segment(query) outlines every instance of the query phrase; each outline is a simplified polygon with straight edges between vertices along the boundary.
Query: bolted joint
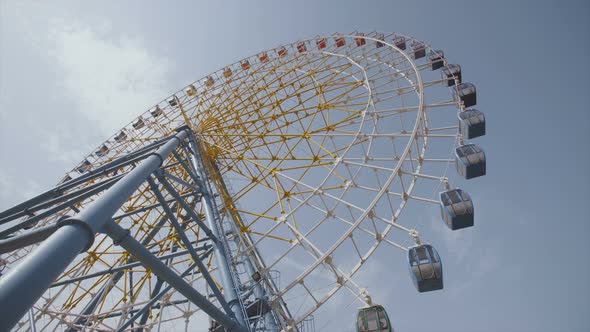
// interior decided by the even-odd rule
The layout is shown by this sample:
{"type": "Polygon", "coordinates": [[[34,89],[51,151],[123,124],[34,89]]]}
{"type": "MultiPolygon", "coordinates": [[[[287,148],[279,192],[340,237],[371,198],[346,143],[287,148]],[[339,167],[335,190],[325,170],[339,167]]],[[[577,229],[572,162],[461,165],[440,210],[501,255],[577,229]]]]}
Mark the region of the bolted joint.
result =
{"type": "Polygon", "coordinates": [[[113,245],[119,245],[130,235],[130,231],[121,227],[112,220],[108,220],[110,221],[106,222],[100,232],[106,234],[113,240],[113,245]]]}
{"type": "Polygon", "coordinates": [[[95,238],[95,232],[91,225],[85,221],[78,219],[72,218],[69,216],[64,216],[58,220],[57,224],[56,224],[58,228],[68,225],[78,225],[82,227],[86,232],[88,236],[88,240],[85,246],[82,251],[84,252],[91,248],[94,242],[95,238]]]}
{"type": "Polygon", "coordinates": [[[165,176],[165,172],[162,168],[158,168],[154,170],[153,174],[157,177],[165,176]]]}

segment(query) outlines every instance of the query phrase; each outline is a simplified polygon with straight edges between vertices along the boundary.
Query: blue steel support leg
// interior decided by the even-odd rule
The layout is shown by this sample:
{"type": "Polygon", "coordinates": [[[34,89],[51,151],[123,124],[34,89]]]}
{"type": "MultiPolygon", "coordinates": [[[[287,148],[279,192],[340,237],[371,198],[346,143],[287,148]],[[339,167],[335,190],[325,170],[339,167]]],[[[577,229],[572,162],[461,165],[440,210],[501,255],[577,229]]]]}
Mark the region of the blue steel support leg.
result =
{"type": "Polygon", "coordinates": [[[160,167],[167,155],[187,137],[188,131],[181,131],[147,158],[139,165],[91,204],[82,210],[75,217],[61,222],[62,227],[49,237],[32,253],[23,259],[19,264],[0,279],[0,327],[5,330],[10,330],[51,284],[75,258],[78,254],[92,245],[96,233],[108,222],[113,215],[154,170],[160,167]]]}
{"type": "MultiPolygon", "coordinates": [[[[278,330],[276,322],[272,312],[266,312],[264,316],[265,331],[274,332],[278,330]]],[[[246,270],[249,276],[253,276],[257,272],[258,272],[254,265],[253,261],[249,253],[243,253],[243,261],[245,265],[246,270]]],[[[257,282],[253,285],[253,289],[255,297],[264,301],[268,301],[268,294],[266,294],[266,290],[262,287],[261,282],[257,282]]],[[[219,173],[217,166],[213,165],[214,169],[219,177],[222,186],[221,190],[225,191],[225,193],[229,195],[229,193],[225,182],[219,173]]],[[[231,223],[232,229],[237,235],[240,231],[236,223],[231,223]]],[[[244,233],[245,237],[249,237],[249,234],[245,234],[244,233]]],[[[252,242],[250,238],[248,242],[252,242]]]]}
{"type": "MultiPolygon", "coordinates": [[[[230,263],[224,245],[220,240],[214,243],[214,251],[221,277],[221,281],[224,288],[224,296],[238,319],[242,324],[246,325],[248,321],[237,292],[238,285],[235,284],[232,274],[230,263]]],[[[201,204],[203,205],[205,214],[209,227],[217,239],[221,240],[226,235],[221,233],[215,222],[215,215],[212,206],[210,194],[206,185],[201,182],[201,204]]],[[[204,172],[201,168],[201,164],[197,159],[199,152],[197,143],[193,135],[189,135],[189,146],[193,153],[191,157],[191,163],[198,178],[204,181],[204,172]]]]}

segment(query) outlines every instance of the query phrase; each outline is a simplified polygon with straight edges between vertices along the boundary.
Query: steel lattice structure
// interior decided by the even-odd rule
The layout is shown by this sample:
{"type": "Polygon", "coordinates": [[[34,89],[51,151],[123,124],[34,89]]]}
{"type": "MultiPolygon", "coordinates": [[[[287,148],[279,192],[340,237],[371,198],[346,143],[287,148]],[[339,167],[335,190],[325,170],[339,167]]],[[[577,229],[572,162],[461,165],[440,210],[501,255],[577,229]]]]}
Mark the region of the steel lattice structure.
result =
{"type": "Polygon", "coordinates": [[[472,103],[461,90],[461,72],[427,44],[407,36],[374,32],[317,37],[265,51],[230,65],[195,82],[148,110],[101,144],[53,188],[0,214],[0,251],[8,269],[0,279],[0,309],[14,314],[11,323],[16,331],[37,330],[133,331],[157,329],[194,329],[204,323],[194,318],[203,313],[231,331],[304,331],[309,318],[341,290],[363,303],[372,304],[368,291],[354,279],[379,246],[404,251],[421,243],[416,226],[430,221],[404,220],[406,211],[422,211],[425,204],[441,205],[440,190],[452,191],[447,172],[449,164],[458,162],[452,153],[465,145],[466,133],[458,126],[457,112],[461,117],[472,103]],[[10,289],[23,287],[17,276],[40,286],[17,301],[10,289]]]}

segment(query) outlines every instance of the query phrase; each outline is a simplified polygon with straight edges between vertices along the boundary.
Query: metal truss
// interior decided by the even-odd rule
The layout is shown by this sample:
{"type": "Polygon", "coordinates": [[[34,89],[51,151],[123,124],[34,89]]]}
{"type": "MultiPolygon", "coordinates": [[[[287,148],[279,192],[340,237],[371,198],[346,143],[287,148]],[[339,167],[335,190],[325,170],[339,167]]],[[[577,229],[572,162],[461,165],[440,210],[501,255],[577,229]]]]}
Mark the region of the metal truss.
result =
{"type": "Polygon", "coordinates": [[[260,275],[256,284],[243,286],[237,273],[236,264],[246,264],[249,275],[254,275],[263,267],[248,256],[237,258],[232,256],[228,238],[240,228],[236,225],[228,233],[220,223],[219,210],[212,196],[213,188],[200,155],[198,141],[188,126],[182,126],[172,135],[156,141],[72,179],[67,179],[54,188],[0,213],[0,253],[12,254],[26,249],[27,255],[0,277],[0,328],[9,329],[28,323],[33,330],[40,321],[34,316],[51,315],[48,305],[42,306],[43,299],[49,302],[44,294],[53,289],[62,289],[95,280],[108,280],[89,292],[84,301],[77,304],[81,309],[74,319],[58,321],[70,331],[91,326],[98,321],[117,320],[115,331],[143,331],[152,311],[191,302],[209,316],[216,331],[274,331],[289,318],[285,313],[286,303],[279,308],[280,316],[267,304],[268,294],[262,284],[273,282],[260,275]],[[114,245],[126,250],[122,258],[101,270],[88,271],[69,278],[67,269],[81,254],[98,251],[105,246],[104,242],[94,243],[102,235],[109,236],[114,245]],[[156,282],[149,288],[150,296],[143,302],[120,310],[98,313],[108,294],[121,293],[122,288],[128,289],[122,296],[137,297],[137,282],[132,279],[138,268],[146,269],[142,276],[156,276],[156,282]],[[150,231],[138,237],[123,226],[123,221],[141,215],[152,208],[162,210],[158,221],[146,226],[150,231]],[[138,189],[153,196],[152,204],[129,208],[129,201],[136,196],[138,189]],[[173,230],[174,242],[165,254],[158,248],[162,246],[157,240],[168,228],[173,230]],[[199,275],[212,295],[201,293],[186,277],[199,275]],[[190,261],[181,272],[174,267],[173,260],[186,260],[190,261]],[[171,300],[167,295],[172,291],[181,294],[184,299],[171,300]],[[195,200],[199,200],[204,213],[200,213],[195,208],[195,200]],[[171,169],[182,170],[182,175],[174,174],[171,169]],[[214,268],[210,262],[213,258],[218,262],[214,268]],[[189,237],[196,230],[201,236],[189,237]],[[216,279],[213,275],[214,270],[220,276],[216,279]]]}

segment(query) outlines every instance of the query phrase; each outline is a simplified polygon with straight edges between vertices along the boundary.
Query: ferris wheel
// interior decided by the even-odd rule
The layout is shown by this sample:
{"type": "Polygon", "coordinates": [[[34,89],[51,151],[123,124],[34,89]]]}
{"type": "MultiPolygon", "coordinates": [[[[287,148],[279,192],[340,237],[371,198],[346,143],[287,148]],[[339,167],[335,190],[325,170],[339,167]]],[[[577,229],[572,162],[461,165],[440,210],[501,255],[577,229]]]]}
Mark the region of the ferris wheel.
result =
{"type": "Polygon", "coordinates": [[[451,179],[472,179],[486,174],[486,160],[483,150],[469,141],[485,134],[485,115],[476,109],[476,86],[463,82],[461,66],[449,63],[442,52],[421,41],[396,33],[357,33],[322,36],[285,45],[253,55],[210,74],[166,98],[100,144],[51,189],[0,214],[0,312],[6,313],[0,320],[0,326],[17,331],[199,331],[311,331],[327,303],[336,296],[345,296],[359,304],[356,331],[393,331],[384,307],[371,301],[370,287],[355,280],[377,249],[402,251],[407,259],[391,263],[408,266],[410,279],[419,293],[443,289],[442,261],[433,244],[420,236],[419,230],[431,222],[426,205],[438,206],[441,221],[452,231],[474,226],[474,204],[468,193],[451,183],[451,179]]]}

